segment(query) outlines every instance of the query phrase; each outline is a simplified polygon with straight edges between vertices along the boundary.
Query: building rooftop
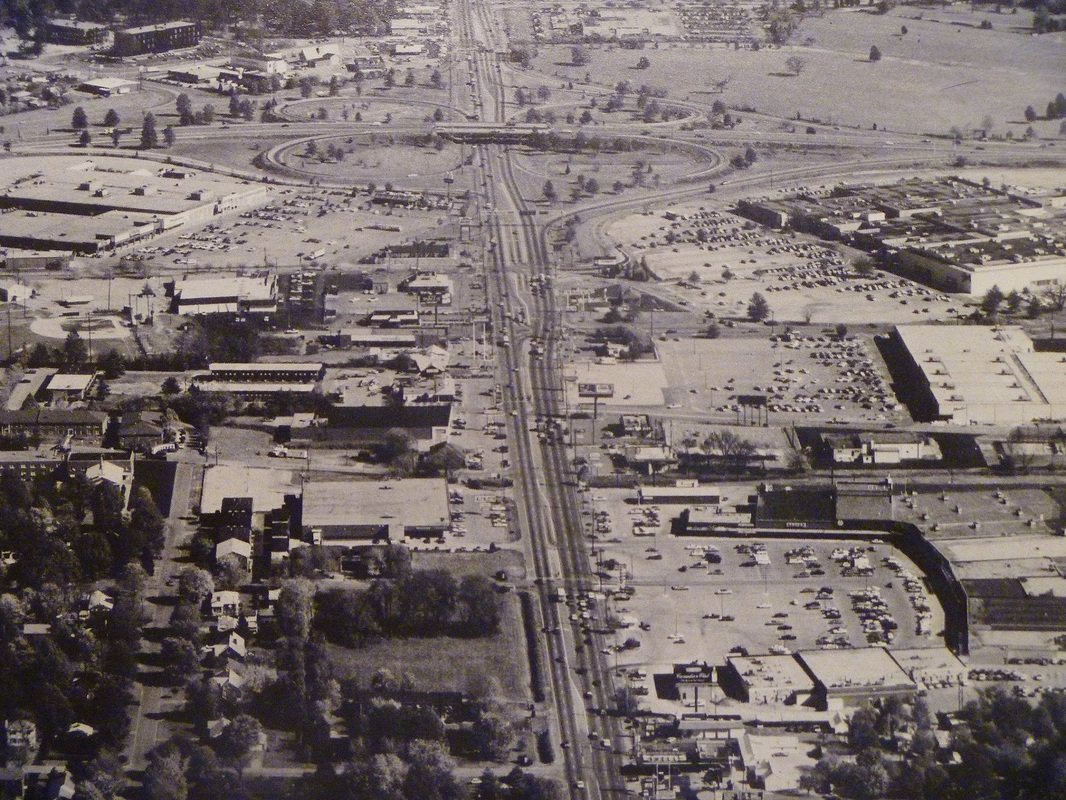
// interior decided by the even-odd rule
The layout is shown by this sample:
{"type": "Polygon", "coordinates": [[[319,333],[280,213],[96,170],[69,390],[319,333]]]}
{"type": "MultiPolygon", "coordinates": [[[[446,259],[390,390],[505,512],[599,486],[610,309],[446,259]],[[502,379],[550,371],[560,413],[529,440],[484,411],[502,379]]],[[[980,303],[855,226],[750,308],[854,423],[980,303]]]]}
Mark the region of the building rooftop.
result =
{"type": "Polygon", "coordinates": [[[885,648],[876,647],[854,649],[801,651],[796,657],[827,691],[869,688],[914,687],[914,681],[907,676],[885,648]]]}
{"type": "Polygon", "coordinates": [[[123,29],[119,32],[121,33],[134,35],[147,32],[182,28],[198,24],[190,21],[179,20],[163,23],[153,24],[123,29]]]}
{"type": "Polygon", "coordinates": [[[96,378],[96,374],[74,374],[58,373],[53,375],[46,385],[47,391],[83,392],[89,388],[96,378]]]}
{"type": "Polygon", "coordinates": [[[299,494],[299,486],[291,469],[277,469],[269,467],[249,467],[234,465],[216,465],[208,465],[205,471],[201,504],[201,514],[214,514],[221,511],[223,499],[233,497],[251,497],[254,512],[263,512],[282,507],[285,494],[299,494]]]}
{"type": "Polygon", "coordinates": [[[388,481],[316,481],[305,484],[303,499],[303,523],[305,527],[368,524],[402,525],[409,527],[437,527],[451,523],[445,479],[423,478],[388,481]]]}
{"type": "Polygon", "coordinates": [[[222,278],[197,278],[177,282],[174,287],[174,296],[179,296],[182,304],[204,300],[212,300],[220,298],[239,298],[247,300],[272,300],[276,289],[276,277],[271,274],[261,276],[233,276],[222,278]]]}
{"type": "Polygon", "coordinates": [[[924,375],[942,415],[951,415],[961,421],[1011,422],[1052,417],[1052,405],[1061,405],[1066,394],[1066,360],[1061,353],[1037,353],[1030,338],[1020,327],[915,325],[897,327],[895,331],[924,375]]]}
{"type": "Polygon", "coordinates": [[[751,688],[780,689],[786,687],[790,687],[799,692],[812,690],[814,685],[812,680],[792,654],[782,655],[731,656],[726,659],[751,688]]]}
{"type": "Polygon", "coordinates": [[[322,362],[217,362],[209,364],[209,371],[214,372],[226,372],[245,371],[287,373],[296,372],[321,371],[324,366],[322,362]]]}

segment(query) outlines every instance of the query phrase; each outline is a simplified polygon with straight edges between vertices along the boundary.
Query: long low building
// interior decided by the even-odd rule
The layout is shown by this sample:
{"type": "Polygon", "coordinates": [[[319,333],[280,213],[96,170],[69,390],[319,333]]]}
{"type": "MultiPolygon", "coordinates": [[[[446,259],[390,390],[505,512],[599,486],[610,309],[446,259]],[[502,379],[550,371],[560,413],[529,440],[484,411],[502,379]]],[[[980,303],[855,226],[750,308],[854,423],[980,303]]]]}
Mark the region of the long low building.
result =
{"type": "Polygon", "coordinates": [[[425,478],[393,481],[313,481],[304,485],[302,527],[308,540],[316,544],[350,546],[402,539],[438,538],[448,531],[451,524],[446,480],[425,478]]]}
{"type": "Polygon", "coordinates": [[[218,362],[209,364],[210,380],[225,381],[239,383],[314,383],[320,380],[324,373],[324,364],[320,362],[245,363],[233,362],[218,362]]]}

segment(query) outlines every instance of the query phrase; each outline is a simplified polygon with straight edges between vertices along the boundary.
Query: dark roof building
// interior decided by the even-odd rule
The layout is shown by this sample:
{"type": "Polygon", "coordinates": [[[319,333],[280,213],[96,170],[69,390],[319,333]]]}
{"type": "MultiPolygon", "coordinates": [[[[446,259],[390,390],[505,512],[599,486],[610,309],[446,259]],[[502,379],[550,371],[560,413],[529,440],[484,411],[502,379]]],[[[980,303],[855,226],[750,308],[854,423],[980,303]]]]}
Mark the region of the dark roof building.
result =
{"type": "Polygon", "coordinates": [[[116,56],[125,57],[149,53],[159,53],[198,45],[201,37],[201,27],[199,22],[176,21],[167,23],[124,29],[115,32],[114,52],[116,56]]]}
{"type": "Polygon", "coordinates": [[[106,26],[98,23],[63,19],[50,19],[45,27],[46,41],[51,44],[70,46],[87,46],[104,43],[108,37],[108,30],[106,26]]]}

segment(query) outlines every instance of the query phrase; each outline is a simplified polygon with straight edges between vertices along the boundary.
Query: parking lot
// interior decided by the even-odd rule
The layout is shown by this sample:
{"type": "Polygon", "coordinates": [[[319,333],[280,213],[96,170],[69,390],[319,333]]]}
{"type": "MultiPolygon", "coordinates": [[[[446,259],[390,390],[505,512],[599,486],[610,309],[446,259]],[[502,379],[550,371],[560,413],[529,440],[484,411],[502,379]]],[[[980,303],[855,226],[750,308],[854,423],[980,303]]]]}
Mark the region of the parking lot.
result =
{"type": "Polygon", "coordinates": [[[890,387],[889,373],[870,337],[851,335],[842,340],[816,326],[807,326],[787,335],[767,333],[763,336],[655,342],[670,388],[666,390],[667,404],[736,416],[738,394],[766,395],[771,424],[825,422],[840,420],[897,423],[910,420],[905,410],[898,404],[890,387]],[[738,374],[736,364],[745,364],[747,368],[738,374]]]}
{"type": "Polygon", "coordinates": [[[719,318],[747,318],[747,305],[754,291],[761,292],[770,305],[770,318],[785,324],[838,322],[856,325],[871,322],[900,324],[953,318],[961,309],[959,301],[897,276],[879,272],[860,274],[850,263],[859,253],[802,234],[774,231],[729,212],[708,210],[703,206],[683,208],[668,213],[642,212],[626,216],[609,225],[607,235],[632,251],[633,257],[646,261],[650,270],[665,283],[678,286],[679,295],[695,309],[710,312],[719,318]]]}
{"type": "MultiPolygon", "coordinates": [[[[882,643],[897,647],[924,647],[936,645],[945,620],[935,598],[926,594],[918,569],[898,551],[883,543],[751,539],[671,536],[668,532],[670,519],[681,507],[659,506],[657,520],[649,508],[625,503],[633,492],[598,490],[588,498],[597,521],[596,540],[590,544],[594,560],[611,580],[604,585],[617,586],[619,575],[636,590],[628,600],[609,602],[609,613],[628,625],[617,633],[617,644],[635,636],[642,646],[613,654],[618,667],[640,668],[649,674],[670,670],[671,664],[696,660],[720,664],[737,647],[753,654],[820,648],[859,647],[882,643]]],[[[755,488],[741,483],[721,486],[728,503],[740,502],[755,488]]]]}

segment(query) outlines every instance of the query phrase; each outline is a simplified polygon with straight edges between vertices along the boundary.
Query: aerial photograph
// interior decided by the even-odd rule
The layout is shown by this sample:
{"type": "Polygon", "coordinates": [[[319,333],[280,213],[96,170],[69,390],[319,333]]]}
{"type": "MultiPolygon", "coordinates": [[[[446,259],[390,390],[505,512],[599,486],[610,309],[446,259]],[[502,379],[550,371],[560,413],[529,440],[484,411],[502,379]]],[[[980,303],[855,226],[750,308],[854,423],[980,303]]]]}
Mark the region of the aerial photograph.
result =
{"type": "Polygon", "coordinates": [[[0,800],[1066,800],[1066,0],[0,0],[0,800]]]}

